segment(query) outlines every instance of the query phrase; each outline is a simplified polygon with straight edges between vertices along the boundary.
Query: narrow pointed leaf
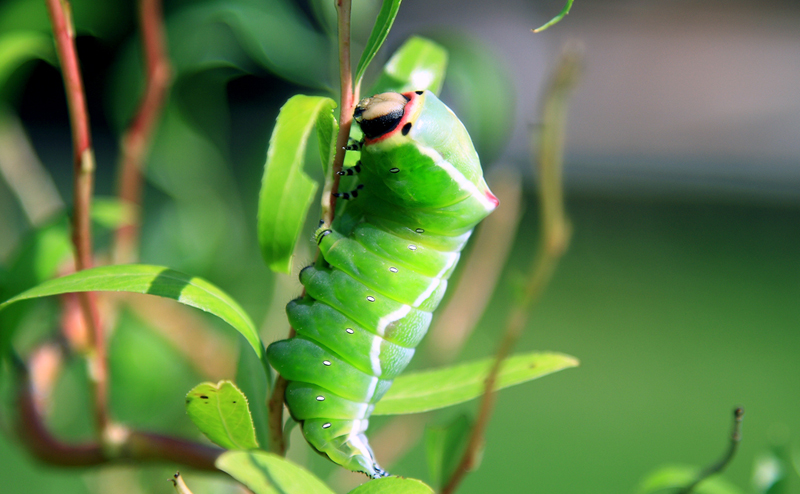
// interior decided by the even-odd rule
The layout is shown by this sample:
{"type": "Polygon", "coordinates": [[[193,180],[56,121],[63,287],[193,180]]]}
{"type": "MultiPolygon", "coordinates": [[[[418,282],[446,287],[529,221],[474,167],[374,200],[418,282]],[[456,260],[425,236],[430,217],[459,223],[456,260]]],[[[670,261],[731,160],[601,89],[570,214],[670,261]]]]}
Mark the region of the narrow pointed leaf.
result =
{"type": "MultiPolygon", "coordinates": [[[[300,235],[308,210],[319,185],[303,171],[308,139],[312,130],[319,119],[324,122],[320,127],[329,128],[332,112],[336,105],[331,98],[297,95],[286,101],[279,114],[270,141],[259,198],[258,215],[258,236],[263,258],[272,271],[290,273],[293,250],[300,235]]],[[[321,130],[320,139],[332,131],[321,130]]]]}
{"type": "MultiPolygon", "coordinates": [[[[661,494],[669,492],[675,492],[691,484],[697,477],[700,471],[696,468],[687,466],[664,466],[648,475],[640,485],[637,494],[661,494]]],[[[742,494],[741,490],[720,476],[713,476],[704,480],[693,489],[692,494],[742,494]]]]}
{"type": "Polygon", "coordinates": [[[256,438],[263,449],[269,444],[266,403],[268,390],[272,387],[268,379],[269,375],[265,375],[261,370],[261,363],[256,356],[245,349],[245,351],[240,351],[235,380],[237,387],[246,395],[251,411],[251,415],[256,432],[256,438]]]}
{"type": "Polygon", "coordinates": [[[400,477],[388,477],[369,481],[349,492],[349,494],[434,494],[433,489],[420,480],[400,477]]]}
{"type": "Polygon", "coordinates": [[[402,92],[417,90],[428,90],[438,95],[441,90],[444,79],[448,61],[448,54],[446,49],[433,41],[417,36],[412,36],[396,51],[385,65],[378,80],[368,94],[376,94],[389,91],[402,92]]]}
{"type": "Polygon", "coordinates": [[[7,81],[18,68],[30,60],[41,59],[53,64],[55,63],[55,57],[51,36],[33,31],[21,30],[7,32],[0,36],[0,90],[4,89],[7,81]]]}
{"type": "Polygon", "coordinates": [[[446,425],[430,425],[426,426],[424,438],[427,461],[432,482],[435,486],[442,487],[445,481],[450,478],[457,465],[460,461],[467,443],[473,423],[466,415],[460,415],[446,425]]]}
{"type": "Polygon", "coordinates": [[[229,451],[221,455],[216,461],[215,466],[225,472],[248,488],[256,494],[335,494],[322,481],[303,468],[275,454],[264,452],[229,451]]]}
{"type": "MultiPolygon", "coordinates": [[[[386,415],[418,413],[450,406],[470,400],[482,395],[484,391],[484,382],[489,373],[494,358],[488,358],[477,361],[445,368],[404,374],[397,378],[393,385],[374,410],[373,415],[386,415]]],[[[514,356],[506,359],[499,374],[495,390],[501,389],[541,377],[566,368],[578,366],[578,360],[571,356],[555,353],[528,353],[514,356]]]]}
{"type": "Polygon", "coordinates": [[[232,450],[247,450],[259,448],[247,400],[243,392],[230,381],[220,381],[217,385],[207,382],[199,384],[186,395],[186,412],[198,428],[214,443],[224,448],[232,450]]]}
{"type": "Polygon", "coordinates": [[[574,0],[567,0],[567,3],[559,14],[542,26],[538,28],[533,30],[534,33],[538,33],[543,31],[559,22],[570,12],[574,0]]]}
{"type": "Polygon", "coordinates": [[[18,301],[74,292],[107,291],[128,292],[155,295],[173,299],[179,302],[208,312],[224,320],[245,337],[261,360],[265,369],[269,369],[265,356],[264,347],[253,323],[244,310],[229,296],[220,289],[207,281],[178,272],[165,267],[146,265],[114,265],[93,268],[46,281],[0,304],[0,310],[18,301]]]}
{"type": "Polygon", "coordinates": [[[384,0],[380,11],[375,22],[373,29],[357,66],[355,81],[355,87],[359,86],[366,70],[370,63],[377,53],[388,35],[399,9],[401,0],[384,0]]]}

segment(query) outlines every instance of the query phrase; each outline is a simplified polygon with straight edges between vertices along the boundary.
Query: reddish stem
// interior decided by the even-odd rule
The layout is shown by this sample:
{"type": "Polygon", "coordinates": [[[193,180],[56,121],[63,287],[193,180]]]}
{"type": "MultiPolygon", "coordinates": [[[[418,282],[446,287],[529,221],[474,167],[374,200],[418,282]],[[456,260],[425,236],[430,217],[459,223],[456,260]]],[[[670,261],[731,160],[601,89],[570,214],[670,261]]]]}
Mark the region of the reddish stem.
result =
{"type": "MultiPolygon", "coordinates": [[[[61,66],[69,112],[73,141],[74,162],[72,239],[75,249],[75,264],[78,271],[90,268],[92,264],[92,242],[90,216],[91,202],[93,194],[95,164],[94,160],[86,99],[76,51],[74,28],[72,23],[70,6],[67,0],[46,0],[53,31],[57,54],[61,66]]],[[[94,295],[90,293],[80,293],[79,297],[81,308],[93,339],[92,345],[93,349],[90,359],[95,405],[94,413],[98,430],[101,434],[108,422],[107,401],[107,370],[105,340],[94,295]]]]}
{"type": "Polygon", "coordinates": [[[146,69],[146,87],[136,115],[121,140],[120,174],[118,189],[119,198],[131,206],[131,215],[129,221],[117,229],[115,240],[114,257],[115,263],[127,263],[136,261],[140,224],[140,214],[144,161],[151,145],[155,129],[161,115],[171,79],[171,69],[167,55],[161,0],[139,0],[139,17],[146,69]]]}
{"type": "Polygon", "coordinates": [[[216,470],[215,463],[216,459],[224,450],[183,439],[145,432],[133,431],[125,434],[120,442],[113,448],[104,448],[98,443],[66,444],[51,435],[45,425],[35,403],[27,371],[22,370],[23,374],[19,380],[17,402],[19,422],[17,430],[25,445],[36,458],[48,464],[69,467],[84,467],[129,460],[140,462],[151,461],[160,461],[177,463],[198,469],[210,471],[216,470]]]}
{"type": "MultiPolygon", "coordinates": [[[[336,151],[332,167],[333,183],[328,200],[330,205],[323,220],[330,226],[335,216],[336,196],[339,187],[340,177],[338,172],[342,170],[351,127],[355,101],[350,55],[350,34],[351,0],[337,0],[338,19],[341,102],[339,122],[339,131],[337,136],[336,151]]],[[[268,424],[270,435],[271,451],[280,455],[285,455],[285,439],[283,435],[283,412],[287,382],[282,376],[278,375],[272,393],[268,402],[268,424]]],[[[290,328],[288,338],[294,337],[296,333],[294,329],[290,328]]],[[[304,288],[302,296],[306,295],[304,288]]]]}

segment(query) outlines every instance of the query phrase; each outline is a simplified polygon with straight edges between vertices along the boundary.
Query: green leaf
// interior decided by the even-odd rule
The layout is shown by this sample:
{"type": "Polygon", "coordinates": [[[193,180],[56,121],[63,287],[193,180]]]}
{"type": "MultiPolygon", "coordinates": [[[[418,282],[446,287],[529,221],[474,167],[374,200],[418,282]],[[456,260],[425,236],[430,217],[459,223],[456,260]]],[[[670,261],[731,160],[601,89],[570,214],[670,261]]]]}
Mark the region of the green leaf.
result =
{"type": "Polygon", "coordinates": [[[256,494],[335,494],[323,482],[305,469],[275,454],[264,452],[229,451],[218,457],[215,463],[216,467],[225,472],[251,490],[256,494]]]}
{"type": "Polygon", "coordinates": [[[269,444],[266,402],[267,402],[267,392],[271,387],[271,383],[267,379],[272,375],[262,372],[261,363],[256,356],[248,351],[240,351],[237,366],[235,382],[247,398],[249,404],[258,442],[263,447],[269,444]]]}
{"type": "Polygon", "coordinates": [[[773,447],[757,456],[755,461],[752,481],[756,494],[783,494],[788,491],[788,477],[787,473],[791,471],[791,458],[790,449],[788,444],[773,445],[773,447]]]}
{"type": "Polygon", "coordinates": [[[221,381],[217,384],[206,382],[200,384],[186,394],[186,412],[195,424],[211,441],[224,448],[231,450],[247,450],[259,448],[247,400],[243,392],[230,381],[221,381]]]}
{"type": "Polygon", "coordinates": [[[445,481],[449,479],[459,462],[468,441],[473,422],[465,415],[461,415],[445,426],[427,425],[425,431],[425,445],[427,461],[431,477],[432,483],[442,488],[445,481]]]}
{"type": "Polygon", "coordinates": [[[444,90],[449,96],[448,103],[455,111],[469,132],[484,168],[503,152],[512,134],[515,122],[516,102],[514,86],[508,69],[503,62],[503,58],[486,46],[485,42],[468,35],[444,34],[431,37],[448,51],[447,77],[444,90]]]}
{"type": "MultiPolygon", "coordinates": [[[[662,467],[649,474],[640,485],[637,494],[671,494],[676,490],[685,487],[694,482],[700,470],[694,467],[669,465],[662,467]]],[[[705,479],[693,489],[692,494],[742,494],[742,491],[718,475],[705,479]]]]}
{"type": "MultiPolygon", "coordinates": [[[[5,300],[54,276],[63,263],[72,256],[72,245],[69,238],[69,227],[67,218],[63,216],[59,217],[29,233],[23,240],[12,256],[3,280],[0,284],[0,300],[5,300]]],[[[4,355],[13,337],[14,333],[29,310],[36,309],[35,304],[23,304],[0,312],[0,355],[4,355]]]]}
{"type": "Polygon", "coordinates": [[[0,89],[3,89],[7,81],[19,67],[30,60],[41,59],[55,65],[55,57],[52,38],[46,34],[33,31],[22,30],[7,32],[0,37],[0,89]]]}
{"type": "Polygon", "coordinates": [[[417,90],[429,90],[438,95],[441,90],[448,62],[448,54],[446,49],[433,41],[417,36],[413,36],[406,41],[392,56],[384,66],[378,80],[369,93],[376,94],[389,91],[402,92],[417,90]]]}
{"type": "MultiPolygon", "coordinates": [[[[478,361],[445,368],[405,374],[397,378],[391,388],[377,405],[373,415],[386,415],[418,413],[450,406],[470,400],[482,395],[484,391],[484,382],[491,368],[494,358],[487,358],[478,361]]],[[[578,366],[578,360],[571,356],[555,353],[528,353],[510,357],[505,360],[498,377],[495,390],[501,389],[541,377],[566,368],[578,366]]]]}
{"type": "Polygon", "coordinates": [[[571,7],[573,3],[573,0],[568,0],[565,6],[559,14],[548,22],[542,26],[538,28],[533,30],[534,33],[538,33],[543,31],[562,20],[570,11],[571,7]]]}
{"type": "Polygon", "coordinates": [[[329,126],[332,112],[336,105],[330,98],[296,95],[288,100],[281,109],[270,140],[259,199],[258,216],[258,235],[263,258],[272,271],[287,273],[291,271],[292,252],[301,233],[305,218],[318,186],[303,170],[309,134],[317,121],[322,120],[321,127],[329,126]]]}
{"type": "Polygon", "coordinates": [[[357,66],[355,81],[355,87],[359,86],[367,68],[385,40],[389,32],[400,7],[401,0],[384,0],[383,4],[376,20],[368,41],[357,66]]]}
{"type": "Polygon", "coordinates": [[[270,371],[265,356],[264,348],[254,324],[242,308],[229,296],[217,287],[201,278],[194,277],[163,267],[147,265],[114,265],[93,268],[46,281],[0,304],[0,310],[18,301],[73,292],[116,291],[155,295],[173,299],[183,304],[198,308],[220,318],[232,326],[245,337],[261,360],[265,370],[270,371]]]}
{"type": "Polygon", "coordinates": [[[420,480],[400,477],[387,477],[369,481],[353,490],[348,494],[434,494],[433,489],[420,480]]]}
{"type": "Polygon", "coordinates": [[[130,224],[132,220],[135,206],[113,197],[96,197],[92,200],[91,215],[91,219],[101,226],[106,228],[113,229],[126,224],[130,224]]]}

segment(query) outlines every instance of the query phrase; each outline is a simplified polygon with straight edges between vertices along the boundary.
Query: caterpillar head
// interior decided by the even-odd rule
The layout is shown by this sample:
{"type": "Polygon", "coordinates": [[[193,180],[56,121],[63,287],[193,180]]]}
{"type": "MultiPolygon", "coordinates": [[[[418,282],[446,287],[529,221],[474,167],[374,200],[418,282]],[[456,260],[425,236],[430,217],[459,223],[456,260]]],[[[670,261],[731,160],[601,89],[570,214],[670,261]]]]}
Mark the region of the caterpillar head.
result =
{"type": "Polygon", "coordinates": [[[354,118],[363,130],[362,165],[381,179],[386,189],[380,196],[401,207],[440,207],[450,205],[472,197],[487,214],[497,206],[498,202],[485,184],[479,159],[466,129],[453,112],[428,90],[402,93],[383,93],[361,100],[354,111],[354,118]]]}

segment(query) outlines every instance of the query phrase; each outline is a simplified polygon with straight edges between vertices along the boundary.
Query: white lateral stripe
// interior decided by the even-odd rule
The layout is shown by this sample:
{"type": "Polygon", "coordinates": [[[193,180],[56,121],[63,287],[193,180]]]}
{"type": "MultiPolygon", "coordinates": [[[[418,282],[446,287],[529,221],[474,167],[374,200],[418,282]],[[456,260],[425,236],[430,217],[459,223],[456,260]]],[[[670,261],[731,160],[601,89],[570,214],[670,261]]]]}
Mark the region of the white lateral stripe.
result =
{"type": "Polygon", "coordinates": [[[423,302],[438,288],[442,281],[438,278],[434,278],[431,283],[424,292],[420,294],[418,298],[413,302],[413,306],[417,307],[423,302]]]}
{"type": "Polygon", "coordinates": [[[386,327],[391,323],[403,318],[411,311],[411,307],[407,305],[402,305],[399,309],[379,319],[376,329],[377,334],[384,337],[386,327]]]}
{"type": "Polygon", "coordinates": [[[447,161],[435,150],[429,147],[420,145],[419,148],[422,153],[432,158],[435,164],[440,167],[458,184],[460,188],[468,192],[472,196],[476,198],[484,207],[487,211],[491,211],[495,209],[495,204],[487,198],[485,194],[481,193],[477,186],[470,181],[453,165],[447,161]]]}
{"type": "Polygon", "coordinates": [[[441,279],[447,271],[451,269],[458,260],[460,256],[458,253],[450,253],[449,259],[446,264],[442,269],[435,277],[441,279]]]}
{"type": "Polygon", "coordinates": [[[372,371],[374,376],[380,376],[382,372],[380,357],[380,353],[382,341],[382,338],[374,336],[369,355],[372,371]]]}

